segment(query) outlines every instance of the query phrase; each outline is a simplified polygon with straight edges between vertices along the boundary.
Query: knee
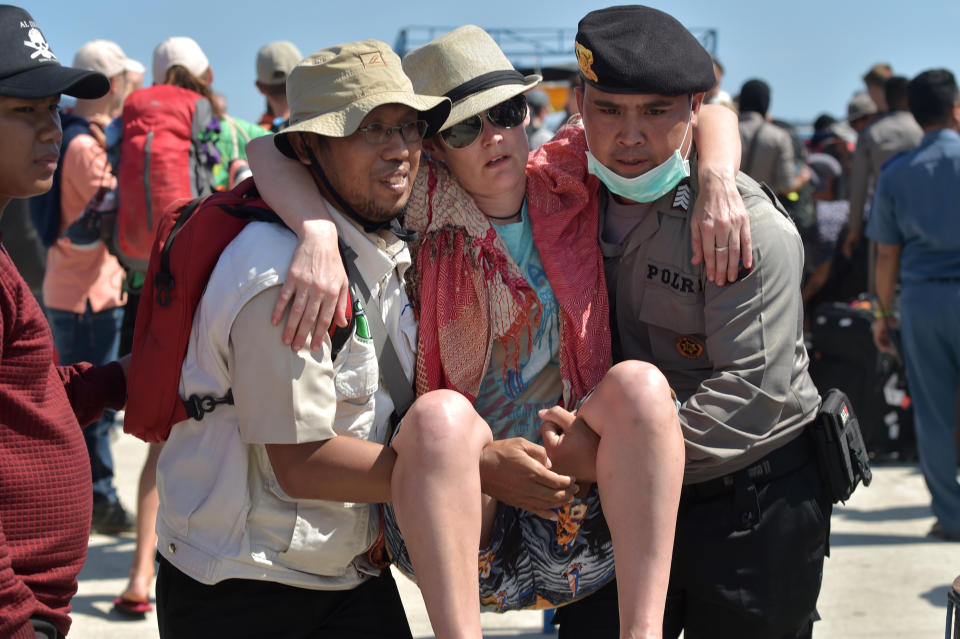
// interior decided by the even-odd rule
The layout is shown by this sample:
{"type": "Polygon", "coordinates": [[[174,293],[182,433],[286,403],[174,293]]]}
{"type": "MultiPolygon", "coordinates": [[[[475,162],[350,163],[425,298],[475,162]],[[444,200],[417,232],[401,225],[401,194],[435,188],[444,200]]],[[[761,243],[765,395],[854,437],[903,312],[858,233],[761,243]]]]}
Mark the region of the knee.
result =
{"type": "Polygon", "coordinates": [[[610,370],[604,380],[609,380],[612,391],[628,401],[642,401],[657,405],[668,405],[674,408],[673,396],[668,382],[659,368],[647,362],[635,360],[628,360],[614,365],[610,370]]]}
{"type": "Polygon", "coordinates": [[[417,399],[404,417],[400,431],[397,438],[398,450],[407,447],[416,449],[420,455],[431,457],[439,455],[449,456],[464,453],[478,454],[490,437],[490,431],[465,397],[457,392],[446,390],[438,390],[426,394],[417,399]]]}
{"type": "Polygon", "coordinates": [[[674,399],[669,384],[659,368],[646,362],[631,360],[616,364],[608,373],[597,389],[595,398],[590,399],[603,407],[603,414],[611,418],[609,422],[624,425],[628,424],[670,429],[679,431],[679,423],[674,399]]]}

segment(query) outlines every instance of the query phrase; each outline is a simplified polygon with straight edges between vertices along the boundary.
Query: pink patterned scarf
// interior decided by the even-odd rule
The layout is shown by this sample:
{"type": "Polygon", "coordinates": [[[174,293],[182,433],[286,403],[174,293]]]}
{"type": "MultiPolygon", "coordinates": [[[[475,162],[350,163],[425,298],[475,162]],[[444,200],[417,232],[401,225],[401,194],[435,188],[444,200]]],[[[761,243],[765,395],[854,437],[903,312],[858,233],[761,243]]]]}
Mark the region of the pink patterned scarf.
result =
{"type": "MultiPolygon", "coordinates": [[[[471,197],[443,166],[427,161],[421,165],[410,200],[405,224],[420,233],[412,267],[408,273],[410,295],[418,312],[419,328],[416,386],[418,394],[441,388],[456,390],[474,401],[488,364],[494,340],[502,341],[508,351],[505,366],[518,366],[522,333],[529,335],[539,323],[541,309],[534,290],[528,284],[493,227],[471,197]]],[[[610,364],[609,312],[602,258],[598,246],[597,179],[586,174],[585,138],[580,127],[567,127],[553,140],[530,155],[527,166],[527,202],[535,243],[560,309],[560,356],[564,406],[571,408],[600,381],[610,364]]]]}

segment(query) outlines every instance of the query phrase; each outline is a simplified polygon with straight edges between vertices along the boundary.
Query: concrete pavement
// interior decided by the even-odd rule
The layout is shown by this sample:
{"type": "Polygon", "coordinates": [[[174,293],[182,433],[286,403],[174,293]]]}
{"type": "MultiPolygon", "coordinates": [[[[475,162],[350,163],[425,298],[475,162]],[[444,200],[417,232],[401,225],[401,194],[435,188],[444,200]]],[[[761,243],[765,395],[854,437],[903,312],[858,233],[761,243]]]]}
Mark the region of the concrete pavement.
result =
{"type": "MultiPolygon", "coordinates": [[[[874,483],[867,489],[860,487],[848,503],[835,509],[832,519],[831,556],[826,562],[819,607],[823,620],[814,627],[817,639],[907,639],[943,636],[947,592],[954,578],[960,573],[960,543],[939,542],[924,535],[934,521],[929,509],[929,497],[916,464],[888,464],[874,466],[874,483]]],[[[73,601],[73,626],[70,639],[157,639],[156,619],[151,612],[144,621],[127,621],[111,611],[112,601],[124,587],[134,548],[133,535],[113,536],[92,535],[78,594],[73,601]]],[[[118,490],[124,504],[133,509],[139,471],[146,453],[146,444],[123,434],[114,443],[118,490]]],[[[541,638],[541,612],[521,612],[502,615],[484,614],[484,632],[487,637],[541,638]]],[[[397,579],[415,638],[433,636],[417,587],[399,575],[397,579]]]]}

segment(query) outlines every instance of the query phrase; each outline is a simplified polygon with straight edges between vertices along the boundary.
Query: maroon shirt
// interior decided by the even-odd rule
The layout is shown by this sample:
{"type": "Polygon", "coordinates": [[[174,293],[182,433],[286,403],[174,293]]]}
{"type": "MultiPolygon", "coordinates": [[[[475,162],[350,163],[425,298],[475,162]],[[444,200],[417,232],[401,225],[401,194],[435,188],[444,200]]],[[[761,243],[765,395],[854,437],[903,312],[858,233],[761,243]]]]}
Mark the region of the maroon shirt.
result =
{"type": "Polygon", "coordinates": [[[121,367],[117,363],[96,367],[86,363],[65,367],[55,366],[55,352],[51,333],[42,311],[5,250],[0,246],[0,443],[0,637],[35,638],[28,619],[33,616],[45,617],[65,635],[70,627],[70,600],[77,590],[77,577],[85,559],[92,513],[92,494],[90,464],[79,424],[87,424],[99,417],[104,408],[121,408],[125,400],[125,383],[121,367]]]}

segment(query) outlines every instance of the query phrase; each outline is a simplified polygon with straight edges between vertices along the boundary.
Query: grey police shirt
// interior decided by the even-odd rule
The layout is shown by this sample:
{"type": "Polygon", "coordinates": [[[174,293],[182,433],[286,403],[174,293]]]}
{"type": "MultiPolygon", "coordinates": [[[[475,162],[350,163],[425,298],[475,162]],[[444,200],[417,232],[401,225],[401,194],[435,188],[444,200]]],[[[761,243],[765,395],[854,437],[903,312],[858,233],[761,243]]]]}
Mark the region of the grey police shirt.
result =
{"type": "Polygon", "coordinates": [[[821,399],[807,371],[809,359],[803,343],[800,283],[804,252],[795,226],[753,179],[741,173],[736,182],[749,214],[754,262],[751,271],[742,268],[737,281],[722,287],[707,281],[703,265],[692,266],[690,215],[696,195],[695,176],[655,202],[636,206],[639,221],[622,243],[604,242],[603,228],[611,196],[602,187],[600,237],[611,301],[611,318],[615,361],[630,359],[648,361],[660,367],[681,402],[680,419],[686,443],[685,484],[705,481],[744,468],[798,436],[815,415],[821,399]]]}
{"type": "Polygon", "coordinates": [[[783,129],[766,121],[761,114],[754,112],[740,114],[739,125],[743,154],[742,169],[758,182],[764,182],[780,193],[788,191],[793,187],[796,172],[793,143],[789,134],[783,129]]]}
{"type": "Polygon", "coordinates": [[[850,214],[848,224],[852,231],[862,232],[865,216],[865,211],[872,196],[875,185],[885,163],[897,154],[914,149],[919,145],[924,133],[910,112],[900,110],[890,112],[866,128],[859,136],[853,159],[850,180],[850,214]]]}

